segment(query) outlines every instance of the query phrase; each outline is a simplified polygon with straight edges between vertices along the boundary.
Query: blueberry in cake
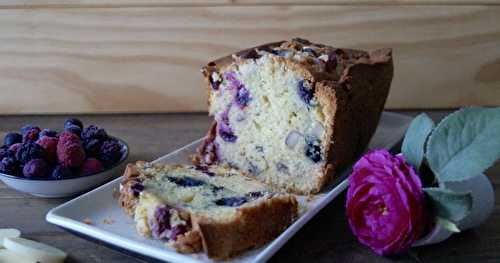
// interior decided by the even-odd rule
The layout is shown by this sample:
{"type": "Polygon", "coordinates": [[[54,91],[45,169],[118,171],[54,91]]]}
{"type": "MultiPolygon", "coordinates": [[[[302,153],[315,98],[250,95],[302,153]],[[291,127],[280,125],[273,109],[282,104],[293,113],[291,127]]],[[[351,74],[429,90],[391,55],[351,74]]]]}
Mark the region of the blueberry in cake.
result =
{"type": "Polygon", "coordinates": [[[201,167],[186,165],[154,165],[144,162],[138,162],[127,166],[125,177],[120,187],[120,203],[127,213],[134,217],[138,233],[144,236],[164,241],[179,252],[188,253],[204,251],[209,257],[219,259],[226,258],[251,248],[260,246],[276,237],[293,221],[297,214],[297,202],[293,195],[270,192],[265,185],[251,178],[243,176],[239,171],[221,166],[201,167]]]}
{"type": "Polygon", "coordinates": [[[242,51],[209,63],[202,71],[208,83],[209,114],[214,116],[214,122],[204,142],[193,159],[194,163],[200,165],[227,164],[248,174],[274,187],[301,194],[316,193],[332,178],[337,168],[348,164],[365,149],[376,128],[388,94],[393,74],[391,49],[382,49],[369,52],[338,48],[312,43],[303,39],[292,40],[268,44],[242,51]]]}

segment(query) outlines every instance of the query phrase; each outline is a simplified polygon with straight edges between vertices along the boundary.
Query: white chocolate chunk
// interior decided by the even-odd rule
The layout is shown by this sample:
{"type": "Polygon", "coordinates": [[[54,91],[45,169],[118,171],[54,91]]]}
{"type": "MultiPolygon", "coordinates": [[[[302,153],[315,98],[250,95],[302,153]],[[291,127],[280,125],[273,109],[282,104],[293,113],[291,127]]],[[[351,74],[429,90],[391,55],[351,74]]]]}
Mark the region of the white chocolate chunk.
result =
{"type": "Polygon", "coordinates": [[[9,250],[5,249],[0,249],[0,262],[3,263],[34,263],[37,261],[24,258],[24,257],[9,250]]]}
{"type": "Polygon", "coordinates": [[[67,255],[67,254],[61,250],[50,246],[45,244],[22,238],[16,237],[12,238],[4,238],[4,244],[5,248],[17,254],[23,255],[24,258],[37,262],[50,263],[63,263],[67,255]]]}
{"type": "Polygon", "coordinates": [[[20,237],[21,233],[19,230],[11,228],[6,228],[4,229],[0,229],[0,248],[3,248],[3,242],[4,238],[13,237],[20,237]]]}

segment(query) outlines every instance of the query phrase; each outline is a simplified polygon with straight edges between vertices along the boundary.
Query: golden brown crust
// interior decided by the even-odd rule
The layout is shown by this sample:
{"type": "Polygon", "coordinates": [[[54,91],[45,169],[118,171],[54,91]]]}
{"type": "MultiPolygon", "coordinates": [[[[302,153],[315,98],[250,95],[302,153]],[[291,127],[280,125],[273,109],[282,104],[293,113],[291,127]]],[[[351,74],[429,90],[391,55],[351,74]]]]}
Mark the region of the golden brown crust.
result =
{"type": "MultiPolygon", "coordinates": [[[[225,222],[218,222],[199,214],[190,213],[186,218],[190,218],[192,229],[183,235],[179,236],[176,241],[170,244],[174,248],[179,252],[184,253],[192,253],[199,252],[203,250],[209,257],[219,259],[227,258],[240,253],[251,248],[260,246],[268,242],[277,236],[289,226],[297,216],[298,204],[294,196],[287,194],[278,194],[253,205],[244,205],[237,209],[236,215],[225,222]]],[[[128,164],[124,176],[120,190],[119,203],[129,215],[133,215],[138,201],[130,188],[136,181],[140,173],[137,167],[144,164],[144,162],[139,161],[135,164],[128,164]]]]}
{"type": "Polygon", "coordinates": [[[192,220],[193,226],[201,232],[203,247],[208,256],[212,258],[219,259],[227,258],[249,249],[261,246],[273,239],[285,230],[294,220],[297,215],[298,206],[295,198],[290,195],[280,195],[266,200],[254,206],[244,206],[238,209],[237,214],[234,219],[228,222],[215,222],[202,216],[198,216],[194,215],[192,220]]]}

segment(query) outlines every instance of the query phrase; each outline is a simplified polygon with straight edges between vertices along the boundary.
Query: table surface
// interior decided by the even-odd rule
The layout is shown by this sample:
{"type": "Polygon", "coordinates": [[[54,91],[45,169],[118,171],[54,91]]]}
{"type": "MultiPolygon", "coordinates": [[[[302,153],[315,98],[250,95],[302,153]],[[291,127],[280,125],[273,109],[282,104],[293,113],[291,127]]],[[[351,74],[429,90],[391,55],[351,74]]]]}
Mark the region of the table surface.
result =
{"type": "MultiPolygon", "coordinates": [[[[500,261],[500,210],[499,203],[500,195],[498,191],[495,196],[497,204],[491,217],[480,227],[457,234],[437,245],[411,249],[408,253],[394,258],[385,258],[377,256],[368,249],[358,243],[348,227],[345,215],[345,193],[328,205],[305,226],[272,258],[269,262],[310,262],[312,258],[316,262],[388,262],[392,261],[405,262],[455,262],[500,261]]],[[[203,136],[211,120],[205,114],[140,114],[118,115],[86,115],[76,116],[87,124],[96,124],[107,129],[109,133],[123,139],[129,143],[131,152],[129,161],[155,159],[203,136]]],[[[0,228],[13,227],[20,229],[25,237],[53,245],[69,253],[68,262],[144,262],[140,260],[75,236],[45,221],[45,215],[52,208],[70,199],[42,199],[14,191],[0,182],[0,228]]],[[[17,130],[26,123],[32,123],[43,127],[60,128],[67,116],[0,116],[0,139],[8,131],[17,130]]],[[[500,171],[500,163],[492,167],[486,173],[492,181],[495,189],[500,185],[500,178],[496,176],[500,171]]],[[[437,121],[450,111],[432,111],[428,114],[437,121]]],[[[419,112],[405,111],[404,114],[414,115],[419,112]]]]}

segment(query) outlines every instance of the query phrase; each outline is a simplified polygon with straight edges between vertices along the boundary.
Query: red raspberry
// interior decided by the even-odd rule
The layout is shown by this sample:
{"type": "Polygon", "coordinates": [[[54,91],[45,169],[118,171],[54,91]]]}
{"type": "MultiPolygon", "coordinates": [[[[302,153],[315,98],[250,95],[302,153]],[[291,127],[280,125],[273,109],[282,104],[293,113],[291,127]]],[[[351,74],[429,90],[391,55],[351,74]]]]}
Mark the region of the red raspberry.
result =
{"type": "Polygon", "coordinates": [[[57,157],[60,164],[67,167],[78,167],[84,162],[85,158],[85,152],[79,140],[75,141],[69,140],[65,138],[60,138],[57,147],[57,157]]]}
{"type": "Polygon", "coordinates": [[[86,159],[81,167],[80,173],[82,176],[87,175],[88,175],[100,172],[103,170],[103,166],[101,162],[98,160],[94,158],[89,158],[87,159],[86,159]]]}

